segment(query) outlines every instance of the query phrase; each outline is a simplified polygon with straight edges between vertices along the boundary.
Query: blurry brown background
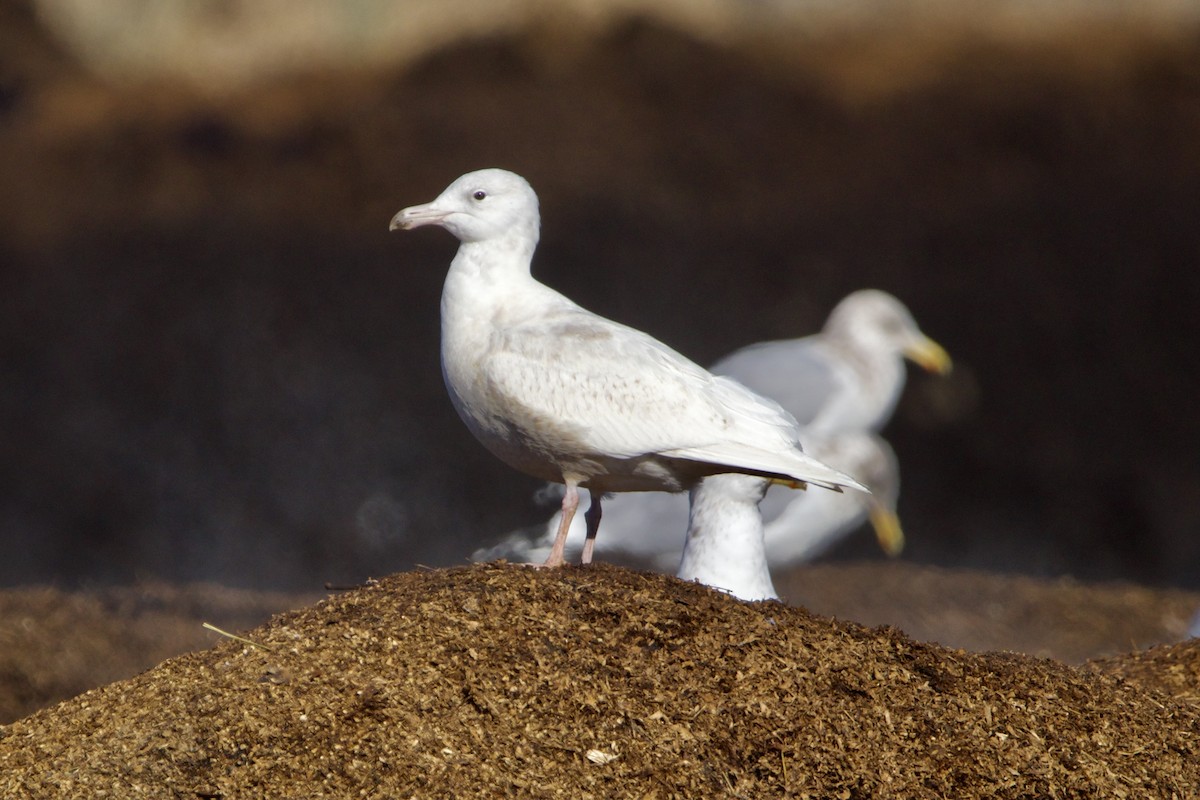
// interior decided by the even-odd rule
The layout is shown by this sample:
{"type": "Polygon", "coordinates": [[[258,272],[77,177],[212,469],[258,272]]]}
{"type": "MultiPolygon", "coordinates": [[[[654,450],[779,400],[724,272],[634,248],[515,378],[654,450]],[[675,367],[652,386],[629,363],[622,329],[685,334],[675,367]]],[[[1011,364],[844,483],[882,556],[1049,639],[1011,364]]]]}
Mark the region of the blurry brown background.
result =
{"type": "MultiPolygon", "coordinates": [[[[1192,3],[1037,3],[869,2],[343,2],[109,2],[0,0],[0,539],[0,585],[48,581],[71,585],[155,578],[292,589],[462,560],[478,545],[549,515],[530,498],[538,483],[501,465],[468,435],[445,398],[437,362],[438,292],[456,243],[439,231],[389,236],[386,223],[398,208],[430,199],[462,171],[496,165],[524,173],[542,197],[544,229],[535,274],[593,310],[652,333],[703,364],[751,341],[812,333],[841,295],[869,285],[895,292],[957,360],[949,380],[915,375],[887,435],[901,456],[908,559],[923,564],[1200,588],[1200,479],[1197,354],[1200,337],[1200,15],[1192,3]]],[[[833,557],[875,557],[869,537],[858,536],[833,557]]]]}

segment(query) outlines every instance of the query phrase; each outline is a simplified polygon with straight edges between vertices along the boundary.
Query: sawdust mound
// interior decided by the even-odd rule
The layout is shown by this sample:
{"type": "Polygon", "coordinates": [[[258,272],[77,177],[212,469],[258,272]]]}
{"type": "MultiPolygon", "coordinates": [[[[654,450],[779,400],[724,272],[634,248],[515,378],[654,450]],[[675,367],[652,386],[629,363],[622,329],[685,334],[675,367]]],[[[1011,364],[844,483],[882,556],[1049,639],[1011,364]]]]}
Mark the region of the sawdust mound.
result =
{"type": "Polygon", "coordinates": [[[1156,690],[1176,699],[1200,707],[1200,639],[1193,638],[1180,643],[1158,646],[1142,652],[1136,652],[1092,661],[1088,666],[1099,671],[1121,676],[1136,685],[1149,690],[1156,690]]]}
{"type": "Polygon", "coordinates": [[[897,562],[814,563],[780,576],[774,584],[791,605],[801,605],[820,613],[856,621],[871,626],[890,623],[913,638],[971,651],[1010,650],[1073,664],[1186,639],[1189,623],[1200,603],[1200,593],[1175,589],[1150,588],[1122,582],[1084,583],[1068,577],[1044,578],[897,562]]]}
{"type": "Polygon", "coordinates": [[[1200,708],[1114,675],[1011,654],[973,655],[913,641],[891,628],[871,630],[776,604],[744,604],[696,585],[608,566],[547,571],[500,565],[403,574],[277,618],[247,635],[268,650],[231,642],[164,663],[137,678],[107,685],[0,729],[0,797],[248,797],[452,796],[689,797],[1000,797],[1191,796],[1200,781],[1200,708]]]}
{"type": "Polygon", "coordinates": [[[201,621],[209,621],[229,631],[255,626],[282,609],[298,607],[319,599],[312,595],[242,590],[205,583],[180,587],[154,581],[133,587],[106,587],[71,593],[50,586],[0,589],[0,724],[12,721],[41,708],[100,685],[127,678],[167,658],[209,646],[214,636],[200,627],[201,621]]]}

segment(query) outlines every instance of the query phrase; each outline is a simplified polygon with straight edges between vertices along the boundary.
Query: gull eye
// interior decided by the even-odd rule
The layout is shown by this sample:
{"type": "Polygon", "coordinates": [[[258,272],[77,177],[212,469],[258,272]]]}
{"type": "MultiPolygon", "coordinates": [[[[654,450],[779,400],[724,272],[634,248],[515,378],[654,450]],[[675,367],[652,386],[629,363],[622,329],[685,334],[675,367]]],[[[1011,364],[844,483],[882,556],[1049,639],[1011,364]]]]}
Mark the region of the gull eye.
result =
{"type": "Polygon", "coordinates": [[[476,190],[472,196],[476,201],[480,201],[484,200],[487,196],[486,192],[482,190],[476,190]]]}

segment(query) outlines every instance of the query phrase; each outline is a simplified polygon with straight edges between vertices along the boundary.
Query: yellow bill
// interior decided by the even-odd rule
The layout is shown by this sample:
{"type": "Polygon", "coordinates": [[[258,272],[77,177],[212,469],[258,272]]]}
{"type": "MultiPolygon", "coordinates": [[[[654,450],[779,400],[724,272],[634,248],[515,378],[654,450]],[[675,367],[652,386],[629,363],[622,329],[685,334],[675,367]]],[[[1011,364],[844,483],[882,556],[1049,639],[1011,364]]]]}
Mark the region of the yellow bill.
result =
{"type": "Polygon", "coordinates": [[[876,534],[877,540],[881,548],[889,556],[894,557],[900,554],[904,547],[905,537],[897,514],[893,511],[876,502],[872,502],[870,506],[869,517],[876,534]]]}
{"type": "Polygon", "coordinates": [[[941,375],[949,373],[952,367],[952,361],[947,351],[940,345],[928,337],[923,336],[905,349],[904,355],[927,371],[941,375]]]}

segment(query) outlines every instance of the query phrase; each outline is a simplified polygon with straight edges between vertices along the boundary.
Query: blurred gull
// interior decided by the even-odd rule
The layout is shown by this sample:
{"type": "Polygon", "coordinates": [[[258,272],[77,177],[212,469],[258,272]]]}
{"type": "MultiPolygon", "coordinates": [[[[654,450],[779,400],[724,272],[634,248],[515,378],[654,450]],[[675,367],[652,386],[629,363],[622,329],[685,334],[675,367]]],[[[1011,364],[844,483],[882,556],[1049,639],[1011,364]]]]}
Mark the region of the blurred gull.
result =
{"type": "Polygon", "coordinates": [[[719,360],[711,367],[712,373],[731,377],[783,405],[806,430],[880,430],[890,418],[906,381],[905,356],[931,372],[946,374],[952,362],[944,349],[920,330],[908,309],[895,297],[881,290],[867,289],[851,293],[835,306],[820,333],[802,338],[764,342],[747,346],[719,360]]]}
{"type": "Polygon", "coordinates": [[[445,280],[441,303],[443,376],[454,406],[469,429],[494,455],[522,472],[565,485],[560,524],[544,565],[560,566],[581,486],[591,494],[581,561],[589,563],[601,515],[601,498],[605,492],[681,491],[711,473],[740,472],[839,490],[842,486],[865,490],[857,481],[803,453],[795,420],[774,402],[758,396],[735,381],[713,375],[646,334],[591,313],[530,276],[530,264],[539,236],[538,198],[524,178],[504,170],[490,169],[469,173],[456,180],[432,202],[402,210],[391,219],[391,230],[438,224],[461,240],[445,280]]]}
{"type": "Polygon", "coordinates": [[[770,481],[755,476],[735,474],[723,474],[703,478],[692,490],[685,544],[676,574],[681,579],[698,581],[747,601],[778,599],[770,574],[764,547],[764,528],[758,505],[765,494],[770,481]]]}
{"type": "Polygon", "coordinates": [[[760,507],[765,524],[764,535],[766,556],[771,564],[780,567],[811,561],[827,551],[867,520],[871,524],[880,547],[888,556],[897,556],[903,550],[905,539],[896,510],[900,484],[899,466],[894,451],[882,437],[866,431],[841,431],[805,436],[812,444],[810,451],[814,456],[853,475],[870,488],[872,494],[850,493],[835,496],[830,493],[812,493],[797,497],[796,493],[777,491],[780,487],[770,486],[760,507]]]}

